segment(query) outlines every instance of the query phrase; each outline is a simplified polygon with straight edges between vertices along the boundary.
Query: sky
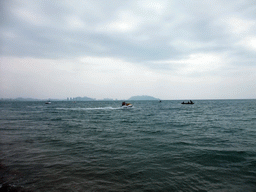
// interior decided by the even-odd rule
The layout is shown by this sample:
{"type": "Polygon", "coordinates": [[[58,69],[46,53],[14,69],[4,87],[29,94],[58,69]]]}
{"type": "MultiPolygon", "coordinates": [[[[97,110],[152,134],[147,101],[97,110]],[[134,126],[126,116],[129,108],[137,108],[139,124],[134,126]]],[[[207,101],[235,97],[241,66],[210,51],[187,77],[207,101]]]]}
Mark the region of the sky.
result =
{"type": "Polygon", "coordinates": [[[45,99],[49,98],[62,99],[69,97],[85,96],[98,99],[108,98],[119,99],[127,99],[132,96],[147,95],[165,100],[200,99],[256,99],[256,0],[214,0],[210,1],[200,0],[195,1],[187,0],[116,0],[63,0],[59,1],[47,0],[0,0],[0,98],[14,98],[19,97],[45,99]]]}

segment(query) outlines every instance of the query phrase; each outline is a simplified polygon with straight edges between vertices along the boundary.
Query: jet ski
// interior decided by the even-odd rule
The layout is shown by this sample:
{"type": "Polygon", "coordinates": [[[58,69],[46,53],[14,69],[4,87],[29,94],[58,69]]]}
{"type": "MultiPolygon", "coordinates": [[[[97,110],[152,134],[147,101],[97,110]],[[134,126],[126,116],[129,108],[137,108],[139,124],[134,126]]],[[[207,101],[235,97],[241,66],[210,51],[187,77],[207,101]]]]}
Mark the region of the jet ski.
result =
{"type": "Polygon", "coordinates": [[[130,108],[134,106],[130,103],[123,102],[122,104],[122,108],[130,108]]]}

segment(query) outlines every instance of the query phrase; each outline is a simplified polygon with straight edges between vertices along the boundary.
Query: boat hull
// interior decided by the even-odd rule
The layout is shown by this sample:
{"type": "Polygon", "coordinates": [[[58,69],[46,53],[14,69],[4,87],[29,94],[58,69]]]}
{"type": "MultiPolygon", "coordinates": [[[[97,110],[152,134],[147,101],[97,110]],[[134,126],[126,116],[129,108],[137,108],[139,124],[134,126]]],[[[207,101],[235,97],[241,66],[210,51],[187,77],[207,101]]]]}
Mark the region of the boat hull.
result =
{"type": "Polygon", "coordinates": [[[132,105],[126,105],[122,106],[122,108],[132,108],[134,106],[132,105]]]}

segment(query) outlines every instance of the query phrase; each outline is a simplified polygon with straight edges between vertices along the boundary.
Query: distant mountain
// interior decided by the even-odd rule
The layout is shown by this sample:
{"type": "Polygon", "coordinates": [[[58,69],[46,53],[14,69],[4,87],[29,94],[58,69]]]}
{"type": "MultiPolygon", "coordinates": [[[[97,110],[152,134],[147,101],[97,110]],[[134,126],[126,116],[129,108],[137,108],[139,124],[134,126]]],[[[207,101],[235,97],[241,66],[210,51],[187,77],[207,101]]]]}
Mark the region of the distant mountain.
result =
{"type": "Polygon", "coordinates": [[[39,99],[29,98],[25,98],[19,97],[17,98],[12,100],[19,101],[39,101],[39,99]]]}
{"type": "Polygon", "coordinates": [[[127,100],[159,100],[161,99],[155,98],[151,96],[141,95],[143,96],[133,96],[127,100]]]}

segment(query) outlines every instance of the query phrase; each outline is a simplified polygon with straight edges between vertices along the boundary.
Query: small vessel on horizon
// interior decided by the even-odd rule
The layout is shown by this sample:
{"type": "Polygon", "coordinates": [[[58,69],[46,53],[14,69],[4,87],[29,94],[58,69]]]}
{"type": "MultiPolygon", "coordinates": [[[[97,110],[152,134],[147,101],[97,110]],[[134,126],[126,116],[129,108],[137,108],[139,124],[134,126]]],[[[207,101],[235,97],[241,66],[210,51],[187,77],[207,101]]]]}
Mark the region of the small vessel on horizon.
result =
{"type": "Polygon", "coordinates": [[[183,101],[181,104],[194,104],[193,101],[189,100],[191,101],[189,101],[186,103],[183,101]]]}

